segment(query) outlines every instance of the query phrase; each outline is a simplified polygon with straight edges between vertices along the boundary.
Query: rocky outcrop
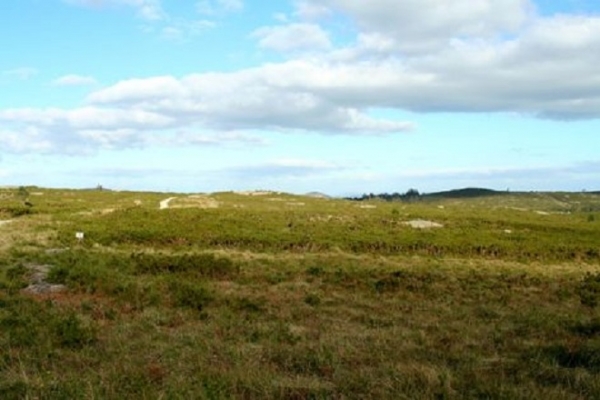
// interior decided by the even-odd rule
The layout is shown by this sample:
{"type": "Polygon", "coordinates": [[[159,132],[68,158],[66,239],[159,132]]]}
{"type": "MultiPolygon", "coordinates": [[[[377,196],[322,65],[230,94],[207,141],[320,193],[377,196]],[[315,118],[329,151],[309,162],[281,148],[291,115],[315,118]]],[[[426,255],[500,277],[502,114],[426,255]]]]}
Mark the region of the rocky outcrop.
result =
{"type": "Polygon", "coordinates": [[[23,293],[36,294],[45,294],[56,293],[64,291],[68,288],[64,285],[60,284],[52,284],[46,281],[49,271],[51,267],[47,265],[33,264],[26,267],[30,269],[31,273],[29,280],[30,285],[22,290],[23,293]]]}

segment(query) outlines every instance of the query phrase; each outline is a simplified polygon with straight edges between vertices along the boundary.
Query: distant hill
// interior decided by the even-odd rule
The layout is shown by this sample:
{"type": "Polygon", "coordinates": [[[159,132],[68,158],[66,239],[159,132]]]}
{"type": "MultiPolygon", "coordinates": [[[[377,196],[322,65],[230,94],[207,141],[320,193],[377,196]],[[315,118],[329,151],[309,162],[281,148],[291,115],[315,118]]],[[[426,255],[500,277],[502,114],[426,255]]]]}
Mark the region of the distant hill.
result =
{"type": "Polygon", "coordinates": [[[310,192],[305,194],[305,196],[309,197],[318,198],[323,198],[327,199],[332,197],[328,195],[321,192],[310,192]]]}
{"type": "Polygon", "coordinates": [[[359,197],[347,197],[348,200],[359,201],[378,199],[386,201],[399,201],[412,202],[424,200],[471,198],[502,195],[508,194],[511,192],[498,191],[482,188],[464,188],[453,190],[429,193],[419,193],[419,191],[415,189],[411,189],[404,193],[394,192],[396,193],[364,194],[359,197]]]}
{"type": "Polygon", "coordinates": [[[511,192],[502,191],[498,191],[490,189],[482,188],[464,188],[462,189],[457,189],[453,190],[422,194],[421,196],[425,198],[470,198],[491,196],[504,195],[508,194],[511,192]]]}

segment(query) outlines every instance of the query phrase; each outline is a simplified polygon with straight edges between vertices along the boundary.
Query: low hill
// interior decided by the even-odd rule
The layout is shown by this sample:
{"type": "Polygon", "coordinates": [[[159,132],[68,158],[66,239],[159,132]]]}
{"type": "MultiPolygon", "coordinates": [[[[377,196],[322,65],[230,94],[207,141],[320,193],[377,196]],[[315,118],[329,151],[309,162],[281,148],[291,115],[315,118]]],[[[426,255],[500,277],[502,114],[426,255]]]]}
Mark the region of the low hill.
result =
{"type": "Polygon", "coordinates": [[[506,191],[498,191],[490,189],[482,188],[464,188],[460,189],[423,194],[422,196],[428,198],[448,198],[452,199],[461,198],[470,198],[491,196],[504,195],[510,193],[506,191]]]}

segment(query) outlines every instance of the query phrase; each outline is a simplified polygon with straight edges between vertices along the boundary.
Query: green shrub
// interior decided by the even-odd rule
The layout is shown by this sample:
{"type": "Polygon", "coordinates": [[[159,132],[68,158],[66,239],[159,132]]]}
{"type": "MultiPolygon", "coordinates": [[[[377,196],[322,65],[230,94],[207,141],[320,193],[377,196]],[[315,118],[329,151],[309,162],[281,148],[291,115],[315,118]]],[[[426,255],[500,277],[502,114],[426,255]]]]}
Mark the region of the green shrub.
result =
{"type": "Polygon", "coordinates": [[[304,302],[309,305],[313,307],[315,307],[321,304],[321,298],[316,294],[307,294],[304,299],[304,302]]]}
{"type": "Polygon", "coordinates": [[[180,307],[188,308],[199,311],[202,311],[205,306],[212,301],[213,298],[209,291],[200,283],[180,280],[171,280],[168,285],[170,295],[174,305],[180,307]]]}
{"type": "Polygon", "coordinates": [[[21,315],[11,312],[11,314],[0,319],[0,327],[3,331],[3,334],[7,335],[8,342],[12,346],[34,346],[39,340],[42,333],[39,321],[34,315],[26,314],[21,315]]]}
{"type": "Polygon", "coordinates": [[[405,290],[415,292],[425,291],[429,289],[432,283],[433,283],[438,279],[433,273],[426,273],[414,272],[402,270],[398,270],[381,278],[375,282],[374,287],[375,291],[379,293],[392,292],[400,290],[405,290]]]}
{"type": "Polygon", "coordinates": [[[28,271],[26,267],[25,267],[21,264],[18,265],[10,267],[6,270],[6,278],[9,280],[18,280],[23,278],[24,276],[28,271]]]}
{"type": "Polygon", "coordinates": [[[239,267],[233,261],[228,258],[222,257],[217,257],[212,254],[185,254],[175,255],[142,253],[138,253],[131,256],[137,273],[151,274],[176,273],[191,272],[198,275],[211,278],[223,278],[235,276],[239,271],[239,267]]]}
{"type": "Polygon", "coordinates": [[[27,394],[29,390],[28,384],[22,380],[9,382],[0,381],[0,398],[7,400],[18,399],[24,399],[28,397],[27,394]]]}
{"type": "Polygon", "coordinates": [[[251,299],[247,297],[242,297],[235,299],[229,300],[228,303],[233,309],[244,312],[249,313],[262,313],[264,310],[264,305],[265,301],[262,299],[251,299]]]}
{"type": "Polygon", "coordinates": [[[321,276],[324,272],[323,268],[320,266],[312,266],[307,268],[306,273],[311,276],[321,276]]]}
{"type": "Polygon", "coordinates": [[[62,265],[56,266],[50,269],[47,280],[52,283],[64,284],[74,289],[89,293],[95,293],[99,291],[111,292],[117,283],[115,279],[111,278],[110,272],[98,267],[94,265],[86,265],[79,264],[72,266],[68,266],[62,265]]]}
{"type": "Polygon", "coordinates": [[[600,342],[597,340],[590,340],[575,346],[570,346],[558,345],[548,347],[545,351],[547,355],[561,366],[567,368],[584,368],[592,372],[596,373],[600,372],[600,342]]]}
{"type": "Polygon", "coordinates": [[[119,254],[105,254],[82,250],[68,251],[57,254],[50,258],[43,260],[52,265],[46,280],[51,283],[64,284],[73,289],[84,292],[91,293],[101,292],[107,294],[117,294],[120,290],[120,286],[129,280],[125,274],[131,267],[131,263],[127,256],[123,256],[119,254]]]}
{"type": "Polygon", "coordinates": [[[570,326],[570,330],[575,333],[581,336],[586,337],[590,337],[588,338],[594,337],[600,334],[600,318],[596,317],[588,321],[580,321],[570,326]]]}
{"type": "Polygon", "coordinates": [[[0,301],[0,338],[5,337],[11,346],[24,347],[36,346],[43,342],[46,336],[47,328],[52,318],[51,311],[51,307],[28,298],[10,295],[0,301]]]}
{"type": "Polygon", "coordinates": [[[80,348],[86,345],[93,343],[96,339],[94,330],[90,327],[85,326],[77,315],[73,313],[69,313],[66,317],[59,317],[57,321],[55,321],[53,329],[55,338],[60,346],[71,348],[80,348]]]}
{"type": "Polygon", "coordinates": [[[31,214],[32,212],[31,208],[28,207],[24,205],[18,204],[14,204],[16,205],[8,205],[0,207],[0,214],[7,214],[11,217],[14,218],[19,217],[25,215],[31,214]]]}
{"type": "Polygon", "coordinates": [[[118,284],[114,292],[115,296],[121,300],[128,303],[138,310],[141,310],[149,306],[157,306],[161,304],[162,297],[159,285],[153,282],[151,283],[142,283],[134,280],[132,281],[128,281],[118,284]]]}
{"type": "Polygon", "coordinates": [[[600,302],[600,273],[587,273],[583,279],[580,283],[578,290],[579,297],[582,305],[592,308],[595,308],[600,302]]]}
{"type": "Polygon", "coordinates": [[[26,278],[27,273],[29,272],[27,268],[21,264],[17,264],[19,265],[12,266],[6,269],[5,274],[5,282],[0,281],[0,287],[7,289],[9,292],[14,293],[27,286],[28,284],[26,278]]]}
{"type": "Polygon", "coordinates": [[[57,284],[66,284],[70,276],[70,271],[68,267],[64,266],[55,266],[50,269],[47,276],[46,281],[57,284]]]}

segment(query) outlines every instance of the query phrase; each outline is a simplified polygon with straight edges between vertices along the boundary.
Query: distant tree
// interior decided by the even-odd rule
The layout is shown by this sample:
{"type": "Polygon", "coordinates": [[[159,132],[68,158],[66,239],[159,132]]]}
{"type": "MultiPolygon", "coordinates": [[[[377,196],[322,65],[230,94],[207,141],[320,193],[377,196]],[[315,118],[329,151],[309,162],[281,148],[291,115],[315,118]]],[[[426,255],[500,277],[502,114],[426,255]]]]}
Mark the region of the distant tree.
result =
{"type": "Polygon", "coordinates": [[[581,304],[592,309],[597,307],[600,302],[600,273],[592,274],[588,272],[580,283],[579,285],[578,292],[580,299],[581,304]]]}
{"type": "Polygon", "coordinates": [[[402,194],[398,192],[388,193],[383,193],[375,194],[371,192],[370,194],[365,193],[359,197],[351,197],[347,198],[348,200],[361,201],[376,199],[384,200],[388,202],[397,201],[405,201],[410,202],[417,201],[421,199],[421,194],[417,189],[411,188],[407,192],[402,194]]]}
{"type": "Polygon", "coordinates": [[[26,187],[22,186],[21,185],[18,189],[17,196],[23,200],[24,202],[30,195],[26,187]]]}
{"type": "Polygon", "coordinates": [[[418,190],[413,188],[411,188],[404,194],[404,198],[408,201],[414,201],[419,199],[420,198],[420,194],[418,190]]]}

